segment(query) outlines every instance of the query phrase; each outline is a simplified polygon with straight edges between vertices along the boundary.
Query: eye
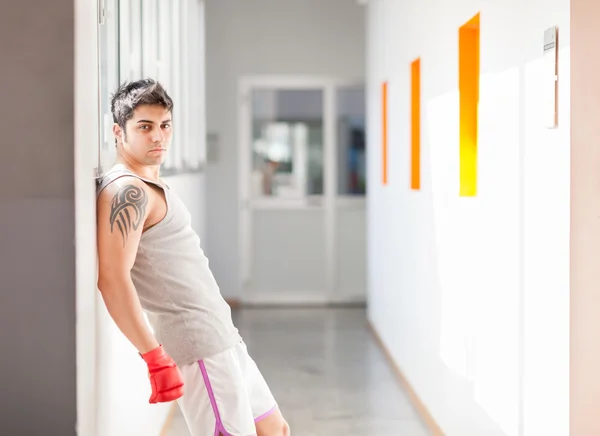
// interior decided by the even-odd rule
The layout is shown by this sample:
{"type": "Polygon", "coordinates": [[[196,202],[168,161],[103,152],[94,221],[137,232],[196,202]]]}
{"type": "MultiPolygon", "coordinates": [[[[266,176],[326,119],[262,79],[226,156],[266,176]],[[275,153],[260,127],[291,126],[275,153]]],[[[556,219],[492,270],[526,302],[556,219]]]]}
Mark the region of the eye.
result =
{"type": "Polygon", "coordinates": [[[166,129],[171,127],[171,124],[164,124],[162,127],[166,129]]]}
{"type": "Polygon", "coordinates": [[[151,127],[148,125],[141,125],[139,128],[142,130],[147,130],[151,127]]]}

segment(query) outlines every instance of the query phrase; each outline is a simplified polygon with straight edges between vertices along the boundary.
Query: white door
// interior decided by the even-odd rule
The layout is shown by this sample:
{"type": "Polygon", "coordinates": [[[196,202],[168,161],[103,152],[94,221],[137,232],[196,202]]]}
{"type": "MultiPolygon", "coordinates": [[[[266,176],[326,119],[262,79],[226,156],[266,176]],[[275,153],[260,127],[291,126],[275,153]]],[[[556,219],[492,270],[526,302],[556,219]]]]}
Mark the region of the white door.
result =
{"type": "Polygon", "coordinates": [[[241,80],[240,143],[240,220],[242,299],[245,303],[291,304],[324,303],[335,301],[364,300],[366,276],[364,255],[365,251],[364,195],[360,195],[362,179],[355,167],[364,161],[364,138],[362,142],[362,158],[356,149],[361,147],[358,130],[362,128],[364,137],[364,98],[356,98],[355,87],[342,85],[329,78],[253,78],[241,80]],[[345,101],[363,104],[361,109],[341,109],[345,101]],[[355,112],[362,113],[362,122],[358,120],[355,112]]]}

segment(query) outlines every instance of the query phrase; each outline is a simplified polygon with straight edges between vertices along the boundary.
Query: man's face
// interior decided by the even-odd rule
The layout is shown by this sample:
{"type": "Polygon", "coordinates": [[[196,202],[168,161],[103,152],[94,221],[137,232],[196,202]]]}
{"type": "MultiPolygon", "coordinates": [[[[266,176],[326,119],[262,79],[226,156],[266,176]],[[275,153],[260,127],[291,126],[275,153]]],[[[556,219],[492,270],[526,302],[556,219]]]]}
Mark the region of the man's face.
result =
{"type": "Polygon", "coordinates": [[[125,124],[126,135],[116,123],[114,127],[114,132],[118,142],[122,143],[123,149],[127,156],[133,159],[137,164],[148,166],[155,166],[160,165],[165,161],[166,153],[171,143],[172,133],[172,127],[171,113],[160,105],[141,105],[134,110],[133,117],[125,124]]]}

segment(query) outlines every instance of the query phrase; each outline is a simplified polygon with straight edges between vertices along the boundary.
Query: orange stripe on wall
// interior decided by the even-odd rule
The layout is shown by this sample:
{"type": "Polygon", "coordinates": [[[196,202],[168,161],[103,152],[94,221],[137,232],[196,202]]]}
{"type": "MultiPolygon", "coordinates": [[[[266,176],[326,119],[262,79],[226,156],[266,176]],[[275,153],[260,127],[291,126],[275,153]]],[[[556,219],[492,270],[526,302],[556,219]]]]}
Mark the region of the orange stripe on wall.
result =
{"type": "Polygon", "coordinates": [[[388,83],[383,81],[382,88],[382,183],[387,186],[388,176],[388,83]]]}
{"type": "Polygon", "coordinates": [[[479,13],[459,29],[459,74],[460,114],[460,196],[475,196],[477,192],[477,157],[478,135],[478,108],[479,92],[480,24],[479,13]]]}
{"type": "Polygon", "coordinates": [[[420,158],[421,120],[420,93],[421,95],[420,82],[420,58],[412,62],[411,67],[411,189],[416,190],[420,190],[420,171],[421,167],[420,158]]]}

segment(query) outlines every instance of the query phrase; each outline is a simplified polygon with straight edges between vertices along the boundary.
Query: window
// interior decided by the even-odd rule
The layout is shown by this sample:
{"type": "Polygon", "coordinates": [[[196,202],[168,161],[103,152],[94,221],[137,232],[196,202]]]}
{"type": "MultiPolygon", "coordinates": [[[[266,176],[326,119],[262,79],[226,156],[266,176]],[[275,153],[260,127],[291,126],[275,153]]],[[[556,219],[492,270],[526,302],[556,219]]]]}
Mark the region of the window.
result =
{"type": "Polygon", "coordinates": [[[205,160],[204,51],[204,4],[199,0],[100,0],[103,4],[104,14],[99,26],[100,120],[100,144],[98,160],[99,171],[104,172],[113,164],[116,154],[112,129],[113,122],[110,107],[110,96],[122,82],[151,77],[162,83],[174,100],[174,133],[170,151],[163,167],[163,174],[202,169],[205,160]]]}
{"type": "Polygon", "coordinates": [[[366,192],[366,99],[364,86],[352,85],[354,86],[341,86],[336,89],[336,117],[337,139],[337,195],[344,196],[364,196],[366,192]]]}
{"type": "Polygon", "coordinates": [[[299,89],[255,89],[252,93],[252,187],[253,197],[267,196],[272,197],[298,198],[323,195],[324,186],[323,125],[323,91],[316,89],[299,89]]]}

